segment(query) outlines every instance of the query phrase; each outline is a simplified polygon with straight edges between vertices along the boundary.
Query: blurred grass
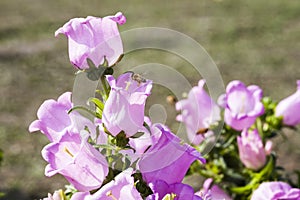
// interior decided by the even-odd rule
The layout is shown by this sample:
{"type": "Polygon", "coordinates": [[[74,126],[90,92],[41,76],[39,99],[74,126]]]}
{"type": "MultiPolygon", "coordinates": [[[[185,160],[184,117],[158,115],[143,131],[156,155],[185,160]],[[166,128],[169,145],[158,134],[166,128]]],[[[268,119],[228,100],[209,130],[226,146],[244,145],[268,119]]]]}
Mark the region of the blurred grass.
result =
{"type": "MultiPolygon", "coordinates": [[[[103,16],[121,11],[127,16],[128,21],[120,30],[128,30],[132,28],[154,26],[174,29],[190,36],[196,40],[206,49],[218,66],[225,84],[234,79],[241,79],[247,84],[259,84],[266,94],[278,100],[292,93],[296,88],[296,81],[300,75],[299,61],[300,55],[300,2],[276,0],[271,1],[249,0],[242,1],[232,0],[174,1],[170,2],[157,0],[151,1],[118,1],[80,0],[76,1],[66,0],[0,0],[0,6],[0,112],[0,147],[4,152],[4,158],[3,165],[0,169],[0,192],[7,192],[10,196],[3,199],[31,199],[40,198],[64,185],[64,180],[58,176],[49,179],[44,177],[43,172],[46,164],[40,156],[40,151],[47,141],[41,134],[29,134],[27,130],[28,125],[36,118],[36,111],[43,100],[50,98],[56,98],[65,91],[72,89],[75,71],[69,63],[67,51],[67,41],[64,37],[54,38],[54,31],[71,18],[76,17],[84,17],[88,15],[103,16]]],[[[299,134],[293,133],[288,135],[294,139],[289,142],[280,146],[281,154],[283,158],[292,151],[294,156],[289,156],[281,163],[290,168],[299,168],[298,160],[300,159],[299,144],[299,134]]],[[[200,77],[194,77],[193,73],[184,68],[185,63],[158,53],[154,53],[152,57],[148,56],[146,60],[150,62],[159,61],[165,62],[171,66],[176,64],[190,79],[194,85],[200,77]]]]}

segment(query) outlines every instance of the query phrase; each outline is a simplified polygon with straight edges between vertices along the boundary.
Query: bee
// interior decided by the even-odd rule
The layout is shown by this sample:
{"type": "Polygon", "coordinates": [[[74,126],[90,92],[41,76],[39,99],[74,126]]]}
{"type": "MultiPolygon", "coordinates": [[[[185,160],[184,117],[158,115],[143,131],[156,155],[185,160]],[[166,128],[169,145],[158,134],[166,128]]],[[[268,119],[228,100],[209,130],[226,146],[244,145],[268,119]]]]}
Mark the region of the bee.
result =
{"type": "Polygon", "coordinates": [[[209,129],[207,128],[201,128],[195,133],[198,135],[202,135],[208,132],[209,129]]]}
{"type": "Polygon", "coordinates": [[[133,80],[137,82],[139,86],[141,83],[145,83],[147,80],[139,74],[133,73],[131,77],[132,79],[133,80]]]}
{"type": "Polygon", "coordinates": [[[173,106],[174,105],[175,105],[178,100],[177,99],[174,95],[168,95],[166,98],[167,103],[173,106]]]}

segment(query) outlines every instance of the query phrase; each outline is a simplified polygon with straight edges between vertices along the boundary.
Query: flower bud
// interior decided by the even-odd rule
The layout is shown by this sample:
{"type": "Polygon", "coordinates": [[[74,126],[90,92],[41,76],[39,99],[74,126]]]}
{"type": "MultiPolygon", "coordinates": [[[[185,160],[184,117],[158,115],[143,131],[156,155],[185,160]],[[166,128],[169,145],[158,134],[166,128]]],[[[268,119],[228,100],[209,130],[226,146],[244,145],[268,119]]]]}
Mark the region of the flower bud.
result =
{"type": "Polygon", "coordinates": [[[123,53],[123,47],[121,38],[118,30],[117,23],[121,25],[125,23],[126,19],[124,15],[119,11],[115,16],[109,16],[102,18],[95,17],[89,16],[86,18],[76,18],[72,19],[68,22],[62,27],[55,32],[55,37],[59,34],[63,34],[68,37],[69,49],[69,55],[70,61],[76,68],[81,69],[85,69],[90,68],[86,59],[90,59],[94,64],[97,67],[105,62],[105,58],[107,61],[109,66],[111,66],[117,62],[119,58],[123,53]]]}
{"type": "MultiPolygon", "coordinates": [[[[259,135],[257,130],[250,131],[246,129],[245,129],[237,139],[238,146],[240,159],[245,166],[250,169],[257,170],[261,168],[265,164],[266,160],[266,153],[260,135],[259,135]]],[[[269,144],[268,147],[270,146],[269,144]]]]}

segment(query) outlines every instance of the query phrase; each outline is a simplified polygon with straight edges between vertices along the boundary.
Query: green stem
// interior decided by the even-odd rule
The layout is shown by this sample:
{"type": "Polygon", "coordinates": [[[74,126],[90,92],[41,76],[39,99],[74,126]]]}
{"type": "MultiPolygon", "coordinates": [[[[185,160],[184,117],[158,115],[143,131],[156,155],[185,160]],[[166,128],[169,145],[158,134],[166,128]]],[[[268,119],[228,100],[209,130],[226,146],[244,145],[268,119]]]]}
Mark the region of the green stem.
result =
{"type": "Polygon", "coordinates": [[[260,172],[256,173],[254,173],[252,179],[246,186],[238,187],[232,187],[231,186],[230,191],[237,194],[249,194],[251,191],[252,190],[256,189],[260,182],[262,182],[266,180],[268,180],[269,176],[272,174],[274,167],[275,163],[275,159],[272,155],[270,158],[270,159],[267,164],[260,172]]]}
{"type": "Polygon", "coordinates": [[[262,125],[263,127],[261,119],[258,117],[256,120],[256,124],[255,124],[260,136],[261,136],[261,137],[264,142],[265,139],[263,130],[262,125]]]}
{"type": "Polygon", "coordinates": [[[109,87],[107,85],[106,81],[105,76],[101,76],[101,78],[100,78],[102,86],[104,91],[103,100],[106,101],[109,95],[109,87]]]}
{"type": "Polygon", "coordinates": [[[72,111],[77,110],[83,110],[93,115],[94,116],[96,116],[96,113],[93,111],[83,106],[75,106],[69,110],[68,113],[69,115],[72,111]]]}

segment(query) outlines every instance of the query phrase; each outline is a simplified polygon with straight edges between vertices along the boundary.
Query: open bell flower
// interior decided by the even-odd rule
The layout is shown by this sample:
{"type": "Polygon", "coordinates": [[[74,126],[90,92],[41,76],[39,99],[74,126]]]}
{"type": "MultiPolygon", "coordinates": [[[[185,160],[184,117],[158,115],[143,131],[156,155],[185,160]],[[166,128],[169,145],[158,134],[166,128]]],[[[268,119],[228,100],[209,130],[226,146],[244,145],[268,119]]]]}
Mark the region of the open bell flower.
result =
{"type": "Polygon", "coordinates": [[[88,143],[87,138],[81,138],[80,134],[70,134],[69,132],[65,132],[60,141],[51,143],[45,146],[42,151],[42,155],[45,160],[49,163],[46,167],[45,171],[45,175],[49,177],[54,175],[58,173],[64,176],[77,190],[82,191],[90,191],[99,188],[104,180],[108,173],[108,164],[104,156],[91,145],[88,143]]]}
{"type": "Polygon", "coordinates": [[[53,195],[49,193],[48,192],[48,197],[41,199],[44,200],[64,200],[64,194],[62,190],[58,190],[54,192],[53,195]]]}
{"type": "Polygon", "coordinates": [[[122,42],[118,28],[117,24],[121,25],[125,23],[126,19],[124,15],[120,12],[113,16],[108,16],[101,18],[89,16],[86,18],[76,18],[72,19],[54,33],[56,37],[59,34],[64,34],[68,39],[69,51],[69,55],[70,61],[76,68],[81,69],[85,69],[89,68],[87,61],[87,57],[88,58],[93,61],[96,67],[104,63],[105,59],[107,60],[109,66],[113,65],[119,58],[123,53],[123,47],[122,42]]]}
{"type": "Polygon", "coordinates": [[[140,194],[135,187],[134,179],[132,176],[133,170],[134,169],[130,168],[126,170],[117,175],[113,180],[106,184],[93,194],[91,194],[88,192],[82,192],[76,193],[72,196],[71,200],[142,200],[142,198],[140,194]]]}
{"type": "Polygon", "coordinates": [[[220,110],[217,104],[213,100],[206,92],[203,87],[204,87],[205,81],[200,79],[198,86],[192,88],[188,95],[188,98],[180,101],[176,103],[176,110],[181,110],[181,114],[177,116],[176,120],[183,122],[186,127],[188,137],[191,142],[196,145],[200,144],[204,140],[205,136],[201,130],[209,134],[213,133],[209,129],[212,124],[214,124],[221,119],[220,116],[220,110]]]}
{"type": "Polygon", "coordinates": [[[196,194],[201,197],[202,197],[203,200],[231,200],[233,199],[221,189],[218,185],[214,184],[213,183],[213,179],[211,178],[209,178],[205,180],[203,184],[203,188],[198,192],[196,194]]]}
{"type": "Polygon", "coordinates": [[[169,184],[164,181],[160,180],[158,180],[154,182],[149,184],[150,187],[153,192],[153,194],[147,197],[146,200],[161,200],[159,199],[166,200],[202,200],[202,198],[194,193],[194,191],[192,187],[188,185],[181,183],[179,183],[169,184]]]}
{"type": "MultiPolygon", "coordinates": [[[[240,134],[242,135],[237,137],[237,141],[240,159],[245,166],[250,169],[257,170],[264,166],[266,162],[266,155],[269,154],[269,149],[266,151],[260,136],[257,130],[256,129],[252,131],[246,129],[240,134]]],[[[269,146],[271,145],[266,145],[269,146]]]]}
{"type": "MultiPolygon", "coordinates": [[[[41,131],[51,142],[56,142],[60,140],[64,132],[68,130],[72,133],[78,133],[87,127],[91,134],[92,139],[95,139],[96,135],[96,126],[93,122],[79,114],[78,112],[74,111],[67,113],[72,108],[73,104],[71,101],[71,92],[64,92],[57,100],[51,99],[44,101],[42,105],[39,108],[37,113],[38,119],[32,122],[29,127],[29,132],[41,131]]],[[[105,137],[104,131],[100,131],[101,133],[101,137],[105,137]]]]}
{"type": "Polygon", "coordinates": [[[279,182],[273,181],[275,182],[264,182],[260,184],[258,188],[254,191],[251,197],[251,200],[299,200],[300,198],[300,189],[296,188],[293,188],[288,184],[287,183],[278,181],[279,182]]]}
{"type": "Polygon", "coordinates": [[[255,122],[256,118],[264,113],[264,107],[261,102],[262,96],[262,91],[259,87],[255,85],[251,85],[247,87],[240,81],[236,80],[229,83],[226,88],[226,94],[220,96],[219,100],[219,104],[225,108],[224,117],[225,122],[234,129],[239,131],[245,128],[249,128],[255,122]]]}
{"type": "Polygon", "coordinates": [[[143,126],[144,120],[144,112],[146,100],[150,94],[152,86],[152,81],[146,79],[141,82],[134,80],[131,73],[126,73],[121,75],[116,79],[112,75],[107,75],[106,77],[111,89],[109,96],[105,103],[102,116],[102,120],[105,127],[113,136],[115,136],[122,131],[124,131],[127,137],[133,136],[135,134],[140,130],[144,128],[143,126]]]}
{"type": "Polygon", "coordinates": [[[299,113],[300,111],[300,80],[298,80],[297,83],[297,91],[293,94],[279,102],[279,103],[276,107],[275,111],[275,115],[278,117],[283,117],[283,122],[285,125],[294,126],[299,124],[300,122],[300,117],[299,113]]]}
{"type": "Polygon", "coordinates": [[[152,125],[161,132],[160,137],[157,142],[146,151],[141,157],[137,164],[137,168],[139,169],[142,174],[144,180],[148,183],[160,180],[164,181],[168,184],[178,183],[182,181],[186,173],[190,166],[194,161],[199,160],[203,163],[205,163],[205,160],[200,154],[197,150],[187,144],[181,144],[180,138],[175,135],[166,127],[160,124],[152,125]]]}

